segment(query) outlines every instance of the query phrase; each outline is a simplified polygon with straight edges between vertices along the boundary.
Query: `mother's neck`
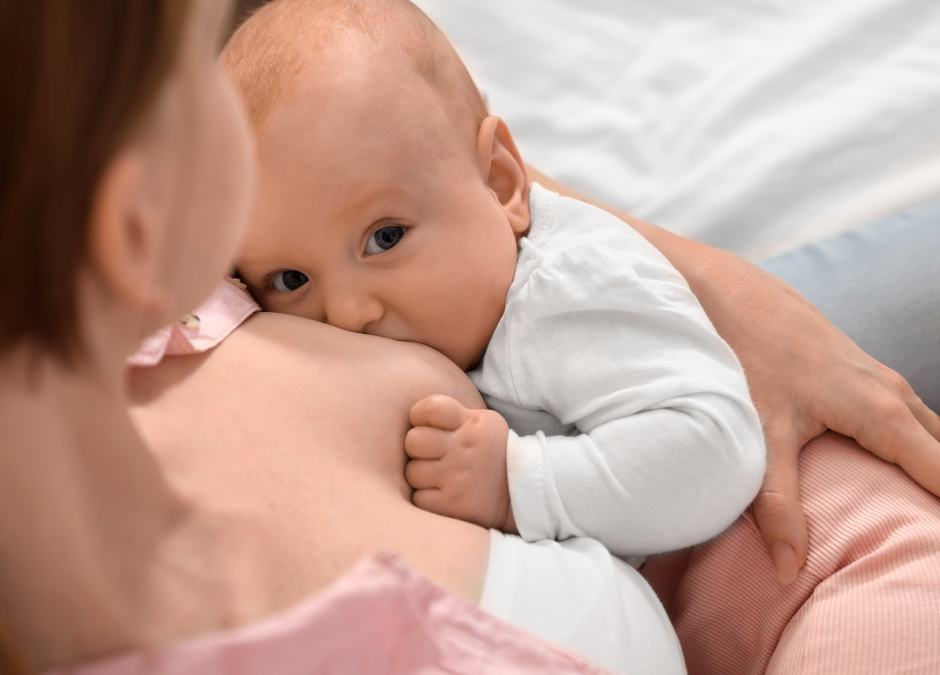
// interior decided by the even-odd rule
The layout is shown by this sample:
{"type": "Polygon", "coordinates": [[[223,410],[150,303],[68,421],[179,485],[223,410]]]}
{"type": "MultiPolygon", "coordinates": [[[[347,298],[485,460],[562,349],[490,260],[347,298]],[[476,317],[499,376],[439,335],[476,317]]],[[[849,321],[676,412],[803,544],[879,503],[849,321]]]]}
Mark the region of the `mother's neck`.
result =
{"type": "Polygon", "coordinates": [[[160,469],[143,444],[124,409],[121,378],[104,376],[101,370],[83,366],[71,368],[48,356],[39,356],[24,346],[0,357],[0,616],[38,667],[45,667],[133,644],[135,619],[132,601],[136,588],[146,588],[146,566],[130,558],[147,558],[175,523],[186,517],[186,507],[168,486],[160,469]]]}

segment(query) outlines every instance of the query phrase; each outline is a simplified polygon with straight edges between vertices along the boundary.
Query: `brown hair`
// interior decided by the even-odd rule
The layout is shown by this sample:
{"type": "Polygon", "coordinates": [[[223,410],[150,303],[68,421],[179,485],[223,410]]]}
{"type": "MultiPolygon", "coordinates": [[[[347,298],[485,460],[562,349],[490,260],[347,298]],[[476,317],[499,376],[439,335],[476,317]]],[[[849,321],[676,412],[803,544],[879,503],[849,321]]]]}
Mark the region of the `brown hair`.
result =
{"type": "Polygon", "coordinates": [[[31,672],[25,657],[6,626],[0,621],[0,675],[29,675],[31,672]]]}
{"type": "Polygon", "coordinates": [[[106,164],[148,110],[173,63],[180,44],[189,4],[188,0],[3,0],[0,4],[0,158],[0,354],[25,341],[40,350],[71,362],[81,353],[74,281],[86,257],[87,225],[95,189],[106,164]]]}

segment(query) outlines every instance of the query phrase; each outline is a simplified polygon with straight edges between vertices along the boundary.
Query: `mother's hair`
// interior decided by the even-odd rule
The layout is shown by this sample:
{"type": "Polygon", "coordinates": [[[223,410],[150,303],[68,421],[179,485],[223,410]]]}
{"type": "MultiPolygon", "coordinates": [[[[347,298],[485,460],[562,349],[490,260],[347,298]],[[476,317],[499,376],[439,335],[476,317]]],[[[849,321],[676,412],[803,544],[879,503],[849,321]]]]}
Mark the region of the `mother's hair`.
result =
{"type": "MultiPolygon", "coordinates": [[[[23,342],[72,363],[81,353],[74,281],[86,257],[87,227],[98,181],[113,154],[144,119],[177,55],[188,13],[188,0],[6,0],[0,6],[0,169],[0,355],[23,342]]],[[[26,673],[28,668],[4,627],[0,624],[0,675],[26,673]]]]}
{"type": "Polygon", "coordinates": [[[72,363],[81,353],[74,282],[86,256],[87,225],[94,203],[97,184],[110,158],[144,119],[176,57],[188,12],[189,0],[4,0],[0,5],[0,112],[0,289],[0,354],[23,342],[72,363]]]}

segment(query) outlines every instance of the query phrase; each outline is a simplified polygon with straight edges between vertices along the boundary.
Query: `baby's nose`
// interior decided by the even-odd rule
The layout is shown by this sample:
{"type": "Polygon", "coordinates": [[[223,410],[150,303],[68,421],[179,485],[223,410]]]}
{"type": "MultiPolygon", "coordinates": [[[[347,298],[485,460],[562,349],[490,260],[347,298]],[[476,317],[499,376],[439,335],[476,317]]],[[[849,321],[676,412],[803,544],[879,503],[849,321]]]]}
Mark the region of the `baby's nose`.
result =
{"type": "Polygon", "coordinates": [[[384,312],[382,304],[371,294],[350,289],[345,289],[337,293],[332,294],[325,302],[326,318],[328,324],[352,332],[363,333],[367,325],[380,319],[384,312]]]}

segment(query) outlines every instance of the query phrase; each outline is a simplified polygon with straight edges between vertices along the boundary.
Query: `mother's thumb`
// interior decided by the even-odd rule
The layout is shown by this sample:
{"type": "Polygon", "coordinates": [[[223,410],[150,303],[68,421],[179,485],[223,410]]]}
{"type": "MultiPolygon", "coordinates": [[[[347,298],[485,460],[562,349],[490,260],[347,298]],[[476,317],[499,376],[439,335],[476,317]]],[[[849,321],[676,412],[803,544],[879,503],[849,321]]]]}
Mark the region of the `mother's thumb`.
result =
{"type": "Polygon", "coordinates": [[[772,560],[778,582],[782,585],[787,585],[796,579],[799,570],[805,564],[808,547],[808,536],[806,522],[799,498],[798,456],[802,443],[794,447],[793,439],[789,439],[789,443],[774,443],[773,439],[768,438],[768,468],[760,491],[753,504],[753,512],[762,536],[772,560]]]}

